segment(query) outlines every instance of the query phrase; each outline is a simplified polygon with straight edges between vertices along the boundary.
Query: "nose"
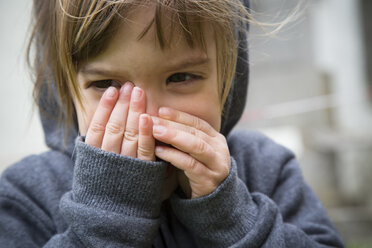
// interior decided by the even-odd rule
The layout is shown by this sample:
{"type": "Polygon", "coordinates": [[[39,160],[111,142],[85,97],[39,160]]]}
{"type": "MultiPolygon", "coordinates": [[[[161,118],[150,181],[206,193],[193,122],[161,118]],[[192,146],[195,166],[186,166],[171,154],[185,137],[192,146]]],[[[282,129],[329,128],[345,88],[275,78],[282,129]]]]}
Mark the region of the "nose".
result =
{"type": "Polygon", "coordinates": [[[160,100],[158,96],[159,95],[154,92],[149,90],[148,90],[144,92],[146,92],[146,113],[153,116],[158,116],[158,110],[160,106],[160,100]]]}
{"type": "Polygon", "coordinates": [[[146,113],[153,116],[158,116],[158,110],[162,103],[161,96],[162,95],[161,90],[156,87],[156,84],[153,84],[150,80],[146,80],[148,81],[141,79],[143,80],[135,80],[135,81],[134,85],[141,88],[145,93],[146,109],[146,113]]]}

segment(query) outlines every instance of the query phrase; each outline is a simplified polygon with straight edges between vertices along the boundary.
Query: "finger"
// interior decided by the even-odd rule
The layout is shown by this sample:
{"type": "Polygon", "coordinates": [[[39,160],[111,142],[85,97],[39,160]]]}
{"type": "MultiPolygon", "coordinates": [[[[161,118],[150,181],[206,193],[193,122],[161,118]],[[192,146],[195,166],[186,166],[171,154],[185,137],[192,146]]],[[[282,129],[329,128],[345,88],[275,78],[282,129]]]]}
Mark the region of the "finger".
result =
{"type": "Polygon", "coordinates": [[[184,112],[179,111],[171,108],[165,107],[161,107],[158,112],[159,112],[159,117],[181,123],[185,125],[190,126],[202,131],[211,136],[214,137],[217,135],[217,131],[207,122],[197,117],[184,112]]]}
{"type": "Polygon", "coordinates": [[[126,125],[124,135],[123,146],[122,144],[121,154],[133,157],[137,157],[138,138],[139,128],[139,116],[145,112],[145,94],[143,90],[138,87],[134,87],[132,93],[130,103],[129,111],[126,125]]]}
{"type": "Polygon", "coordinates": [[[183,131],[199,137],[206,141],[207,143],[211,142],[211,139],[209,135],[208,135],[202,131],[190,126],[184,124],[169,120],[153,116],[151,117],[154,125],[161,126],[165,126],[169,128],[181,130],[183,131]]]}
{"type": "Polygon", "coordinates": [[[110,116],[111,112],[114,107],[118,97],[117,89],[113,87],[109,87],[105,92],[101,98],[88,129],[86,136],[85,143],[89,145],[94,147],[101,148],[103,138],[105,131],[106,124],[110,116]]]}
{"type": "Polygon", "coordinates": [[[196,159],[185,153],[174,148],[161,146],[156,146],[155,151],[156,156],[163,160],[167,161],[179,169],[183,170],[189,181],[192,192],[192,198],[199,197],[206,195],[214,191],[219,184],[219,180],[214,175],[214,173],[196,159]]]}
{"type": "Polygon", "coordinates": [[[181,151],[171,147],[161,146],[156,146],[155,151],[155,155],[161,159],[166,161],[170,163],[179,169],[184,171],[188,177],[197,176],[206,175],[204,174],[209,173],[209,169],[200,162],[194,158],[187,154],[181,151]]]}
{"type": "Polygon", "coordinates": [[[121,150],[122,142],[127,118],[129,105],[131,93],[134,85],[128,82],[121,87],[119,97],[106,125],[105,132],[103,139],[102,146],[102,150],[103,150],[120,154],[121,150]]]}
{"type": "Polygon", "coordinates": [[[155,150],[155,141],[152,135],[152,122],[151,117],[147,114],[142,114],[141,116],[140,114],[139,127],[139,137],[138,144],[137,157],[140,159],[148,161],[154,161],[155,159],[154,148],[155,150]]]}
{"type": "Polygon", "coordinates": [[[189,154],[193,157],[199,161],[203,163],[211,169],[217,169],[213,168],[214,162],[216,156],[215,155],[214,151],[210,145],[202,139],[196,136],[178,129],[173,129],[168,127],[155,125],[153,128],[153,132],[154,138],[158,140],[171,145],[184,152],[189,154]]]}

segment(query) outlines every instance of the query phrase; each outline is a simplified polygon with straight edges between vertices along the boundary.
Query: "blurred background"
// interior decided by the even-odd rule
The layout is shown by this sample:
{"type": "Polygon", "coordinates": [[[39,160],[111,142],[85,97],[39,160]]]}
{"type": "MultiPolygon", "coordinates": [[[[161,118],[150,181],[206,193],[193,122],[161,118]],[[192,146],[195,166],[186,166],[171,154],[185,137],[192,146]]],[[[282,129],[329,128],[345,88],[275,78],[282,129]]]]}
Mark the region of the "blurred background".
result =
{"type": "MultiPolygon", "coordinates": [[[[305,178],[322,201],[348,247],[372,247],[372,69],[372,35],[372,0],[312,0],[303,2],[296,20],[284,26],[278,34],[271,36],[257,26],[252,26],[250,34],[250,60],[251,68],[249,94],[245,113],[237,127],[258,130],[294,151],[301,165],[305,178]]],[[[31,96],[32,86],[25,62],[26,37],[30,18],[31,0],[15,0],[13,1],[0,1],[0,72],[3,78],[0,94],[0,171],[28,154],[41,152],[47,149],[44,144],[42,131],[36,109],[33,111],[31,96]]],[[[272,23],[282,21],[293,13],[300,0],[252,0],[252,12],[259,21],[272,23]]],[[[266,32],[273,29],[266,26],[266,32]]]]}

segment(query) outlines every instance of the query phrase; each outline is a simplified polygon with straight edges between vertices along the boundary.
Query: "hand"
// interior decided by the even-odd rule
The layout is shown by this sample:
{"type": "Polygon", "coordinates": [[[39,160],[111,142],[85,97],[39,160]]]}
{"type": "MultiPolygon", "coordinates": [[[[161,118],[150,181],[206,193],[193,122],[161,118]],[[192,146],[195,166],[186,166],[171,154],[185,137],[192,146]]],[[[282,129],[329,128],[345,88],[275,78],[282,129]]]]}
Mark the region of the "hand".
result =
{"type": "Polygon", "coordinates": [[[152,135],[152,121],[150,116],[145,113],[146,104],[145,103],[145,92],[138,87],[134,87],[132,83],[126,82],[120,89],[120,91],[113,87],[109,87],[102,96],[88,129],[86,136],[85,143],[89,145],[106,151],[124,155],[149,161],[155,161],[155,156],[154,151],[155,145],[155,141],[152,135]]]}
{"type": "MultiPolygon", "coordinates": [[[[156,139],[173,147],[161,146],[157,146],[155,149],[156,156],[170,163],[184,172],[188,179],[189,185],[191,189],[191,198],[196,198],[204,196],[214,191],[229,174],[230,166],[230,156],[226,140],[224,136],[218,132],[206,122],[197,117],[169,108],[159,108],[159,118],[153,116],[153,134],[156,139]]],[[[183,185],[183,190],[187,193],[187,189],[183,185]]]]}

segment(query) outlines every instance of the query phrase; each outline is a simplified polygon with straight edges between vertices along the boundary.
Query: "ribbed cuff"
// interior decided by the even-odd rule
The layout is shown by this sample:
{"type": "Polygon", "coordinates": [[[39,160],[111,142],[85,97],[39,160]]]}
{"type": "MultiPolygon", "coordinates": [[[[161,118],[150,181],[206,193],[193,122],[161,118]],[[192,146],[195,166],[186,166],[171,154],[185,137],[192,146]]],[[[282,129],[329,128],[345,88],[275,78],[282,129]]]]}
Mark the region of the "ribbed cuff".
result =
{"type": "Polygon", "coordinates": [[[156,218],[160,212],[162,188],[167,166],[165,162],[150,162],[113,153],[104,151],[100,149],[92,147],[84,143],[82,137],[78,137],[76,141],[75,149],[76,161],[75,159],[74,177],[72,189],[75,201],[93,207],[137,217],[156,218]]]}
{"type": "Polygon", "coordinates": [[[240,240],[248,233],[256,219],[257,209],[245,184],[238,178],[235,159],[231,158],[231,167],[229,175],[215,191],[208,195],[200,198],[190,199],[182,199],[174,193],[171,198],[171,206],[179,220],[198,238],[199,245],[211,247],[228,246],[240,240]]]}

